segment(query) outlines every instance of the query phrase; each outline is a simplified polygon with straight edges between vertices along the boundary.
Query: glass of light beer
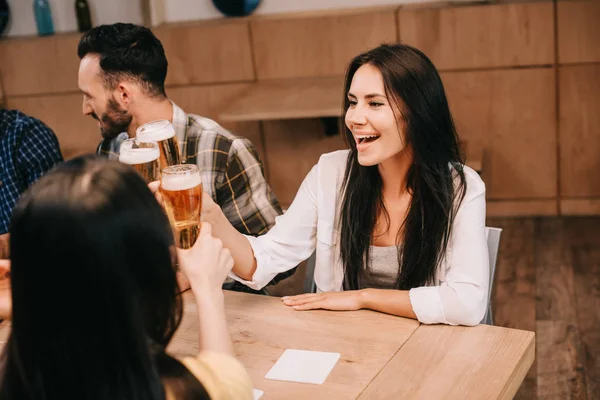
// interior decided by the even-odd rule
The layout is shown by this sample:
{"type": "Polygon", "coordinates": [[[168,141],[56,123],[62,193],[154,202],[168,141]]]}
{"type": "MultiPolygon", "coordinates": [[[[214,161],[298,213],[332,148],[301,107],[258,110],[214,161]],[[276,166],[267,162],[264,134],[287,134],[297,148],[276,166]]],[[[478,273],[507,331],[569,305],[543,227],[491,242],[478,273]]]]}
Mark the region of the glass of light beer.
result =
{"type": "Polygon", "coordinates": [[[175,242],[176,246],[183,249],[187,249],[193,246],[199,234],[200,226],[200,215],[202,204],[202,187],[200,175],[197,166],[192,164],[181,164],[162,169],[161,184],[161,193],[163,198],[165,209],[171,224],[175,238],[175,242]]]}
{"type": "Polygon", "coordinates": [[[148,183],[155,181],[160,179],[160,170],[159,163],[160,151],[156,142],[142,142],[134,138],[130,138],[123,141],[120,148],[119,161],[125,164],[131,165],[144,179],[148,183]]]}
{"type": "Polygon", "coordinates": [[[158,143],[160,154],[160,168],[163,169],[169,166],[178,165],[182,163],[180,151],[174,128],[170,121],[166,120],[157,120],[142,125],[136,129],[136,137],[141,141],[153,141],[158,143]]]}

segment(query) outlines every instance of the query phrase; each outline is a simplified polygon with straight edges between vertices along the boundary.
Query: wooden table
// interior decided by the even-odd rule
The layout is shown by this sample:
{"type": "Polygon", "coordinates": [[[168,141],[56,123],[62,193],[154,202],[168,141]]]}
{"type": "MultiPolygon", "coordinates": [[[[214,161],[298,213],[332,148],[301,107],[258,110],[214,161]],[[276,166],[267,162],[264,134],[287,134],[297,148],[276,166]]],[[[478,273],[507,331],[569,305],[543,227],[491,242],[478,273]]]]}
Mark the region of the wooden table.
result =
{"type": "MultiPolygon", "coordinates": [[[[263,400],[276,399],[427,399],[512,399],[532,364],[535,353],[534,333],[492,326],[482,325],[473,328],[436,325],[421,325],[416,321],[369,311],[345,312],[311,311],[299,312],[284,306],[278,298],[232,292],[225,292],[226,312],[236,353],[251,375],[254,387],[264,391],[263,400]],[[318,351],[339,352],[342,356],[323,385],[315,385],[266,380],[264,377],[286,348],[318,351]]],[[[184,296],[184,319],[168,349],[173,354],[180,357],[197,355],[198,331],[197,313],[192,295],[188,292],[184,296]]],[[[0,348],[10,334],[10,321],[5,321],[0,327],[0,348]]]]}
{"type": "MultiPolygon", "coordinates": [[[[225,298],[228,322],[237,355],[249,371],[255,388],[265,391],[263,399],[356,399],[420,325],[416,321],[368,311],[344,312],[313,311],[309,312],[298,312],[282,304],[279,298],[233,292],[228,291],[225,298]],[[264,377],[286,348],[318,351],[339,352],[342,356],[323,385],[313,385],[266,380],[264,377]]],[[[193,296],[186,292],[183,322],[168,350],[178,356],[193,355],[197,354],[198,330],[197,319],[193,296]]]]}
{"type": "MultiPolygon", "coordinates": [[[[255,388],[265,391],[263,399],[432,399],[508,399],[513,397],[533,362],[534,354],[534,333],[484,325],[472,328],[435,325],[420,325],[417,321],[364,310],[355,312],[310,311],[299,312],[284,306],[278,298],[232,292],[226,292],[226,312],[237,355],[249,371],[255,388]],[[341,358],[323,385],[312,385],[267,380],[263,378],[286,348],[321,351],[340,352],[341,358]]],[[[197,351],[197,318],[193,297],[186,292],[183,322],[168,350],[177,356],[194,355],[197,351]]]]}
{"type": "Polygon", "coordinates": [[[390,398],[407,399],[512,399],[516,393],[533,362],[535,355],[534,333],[486,325],[480,325],[476,327],[456,327],[436,325],[421,325],[370,385],[361,395],[359,399],[386,399],[390,398]]]}

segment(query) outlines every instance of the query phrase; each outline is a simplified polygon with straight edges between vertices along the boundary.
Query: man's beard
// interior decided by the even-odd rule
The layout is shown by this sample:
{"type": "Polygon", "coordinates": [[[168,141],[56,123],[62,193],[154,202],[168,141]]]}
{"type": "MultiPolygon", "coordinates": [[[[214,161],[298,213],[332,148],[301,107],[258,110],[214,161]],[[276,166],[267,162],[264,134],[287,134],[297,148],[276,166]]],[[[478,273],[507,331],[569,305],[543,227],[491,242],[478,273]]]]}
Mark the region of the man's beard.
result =
{"type": "MultiPolygon", "coordinates": [[[[127,131],[132,121],[132,117],[127,110],[123,109],[115,99],[112,98],[107,101],[107,112],[101,116],[101,131],[102,137],[109,140],[114,138],[123,132],[127,131]]],[[[92,116],[97,120],[99,120],[97,115],[93,112],[92,116]]]]}

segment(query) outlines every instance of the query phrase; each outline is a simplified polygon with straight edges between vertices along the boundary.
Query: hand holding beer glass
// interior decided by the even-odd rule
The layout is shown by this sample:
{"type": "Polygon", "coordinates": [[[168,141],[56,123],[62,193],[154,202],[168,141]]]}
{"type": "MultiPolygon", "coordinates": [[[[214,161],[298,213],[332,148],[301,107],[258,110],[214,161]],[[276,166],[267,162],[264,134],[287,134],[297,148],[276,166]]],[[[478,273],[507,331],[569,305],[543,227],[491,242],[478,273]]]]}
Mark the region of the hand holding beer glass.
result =
{"type": "Polygon", "coordinates": [[[199,171],[196,165],[188,164],[181,164],[168,167],[163,169],[161,179],[161,191],[164,206],[174,234],[176,247],[183,249],[188,249],[192,247],[198,237],[200,229],[200,214],[202,206],[202,185],[199,171]]]}
{"type": "Polygon", "coordinates": [[[160,155],[158,146],[156,142],[142,142],[135,138],[134,138],[124,140],[120,147],[119,162],[130,165],[144,178],[144,180],[148,183],[158,180],[160,177],[159,159],[160,155]]]}

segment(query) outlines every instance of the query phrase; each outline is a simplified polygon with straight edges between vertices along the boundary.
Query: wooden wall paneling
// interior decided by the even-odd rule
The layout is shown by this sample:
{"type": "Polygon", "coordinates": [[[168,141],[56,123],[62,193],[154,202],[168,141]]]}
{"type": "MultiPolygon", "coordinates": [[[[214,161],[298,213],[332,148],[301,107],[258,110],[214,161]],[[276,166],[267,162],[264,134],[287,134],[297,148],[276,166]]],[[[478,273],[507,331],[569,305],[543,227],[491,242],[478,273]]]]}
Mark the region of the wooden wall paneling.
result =
{"type": "Polygon", "coordinates": [[[396,38],[396,27],[395,8],[387,8],[372,10],[362,10],[351,13],[328,14],[316,13],[311,16],[301,14],[284,17],[257,18],[251,21],[252,40],[258,79],[270,79],[327,76],[343,75],[348,64],[352,58],[363,52],[384,42],[394,42],[396,38]]]}
{"type": "Polygon", "coordinates": [[[600,2],[586,0],[584,1],[558,1],[557,6],[558,55],[559,64],[589,62],[600,62],[600,2]]]}
{"type": "Polygon", "coordinates": [[[418,8],[406,7],[399,10],[399,37],[402,42],[417,47],[429,56],[438,69],[443,70],[553,64],[554,58],[554,22],[552,1],[542,2],[487,5],[479,5],[455,7],[418,8]]]}
{"type": "Polygon", "coordinates": [[[305,176],[318,161],[320,156],[325,153],[346,148],[340,135],[329,137],[324,136],[322,121],[318,119],[306,119],[304,120],[269,121],[263,122],[267,155],[269,166],[269,182],[283,207],[289,206],[296,194],[305,176]]]}
{"type": "Polygon", "coordinates": [[[169,65],[166,85],[183,85],[205,83],[252,81],[254,77],[248,27],[247,22],[237,21],[230,22],[216,21],[188,24],[166,25],[153,30],[164,46],[169,65]]]}
{"type": "Polygon", "coordinates": [[[488,217],[518,217],[541,216],[558,216],[558,208],[557,201],[553,199],[549,200],[523,200],[519,201],[495,200],[489,200],[486,205],[488,217]]]}
{"type": "Polygon", "coordinates": [[[441,74],[460,138],[484,147],[486,156],[486,167],[487,197],[493,200],[535,200],[545,198],[555,198],[557,194],[555,71],[550,68],[461,72],[449,72],[441,74]]]}
{"type": "Polygon", "coordinates": [[[294,119],[329,117],[340,117],[343,106],[342,96],[344,84],[344,76],[331,77],[305,78],[275,80],[265,80],[256,82],[246,94],[230,104],[224,112],[220,113],[220,118],[229,121],[248,121],[294,119]]]}
{"type": "Polygon", "coordinates": [[[80,35],[72,32],[71,34],[60,34],[48,37],[39,37],[8,39],[0,41],[0,68],[4,85],[5,97],[21,95],[42,94],[71,92],[78,90],[77,78],[79,65],[79,60],[77,54],[77,47],[80,35]]]}
{"type": "Polygon", "coordinates": [[[600,215],[600,199],[561,199],[560,204],[560,214],[566,216],[583,216],[600,215]]]}
{"type": "Polygon", "coordinates": [[[72,94],[26,97],[7,98],[7,104],[9,108],[17,109],[29,115],[39,119],[52,129],[58,138],[63,156],[65,160],[85,153],[94,153],[101,139],[101,135],[96,121],[92,118],[82,114],[82,94],[72,94]]]}
{"type": "Polygon", "coordinates": [[[220,122],[217,116],[228,104],[243,93],[248,90],[251,84],[222,84],[220,85],[194,86],[172,88],[167,89],[167,93],[170,99],[171,99],[186,112],[196,114],[216,121],[236,135],[245,137],[253,143],[257,150],[263,162],[265,161],[265,155],[259,122],[220,122]]]}
{"type": "Polygon", "coordinates": [[[560,118],[559,122],[561,195],[565,197],[600,197],[600,191],[600,119],[600,65],[583,65],[581,66],[564,66],[559,68],[560,118]]]}

